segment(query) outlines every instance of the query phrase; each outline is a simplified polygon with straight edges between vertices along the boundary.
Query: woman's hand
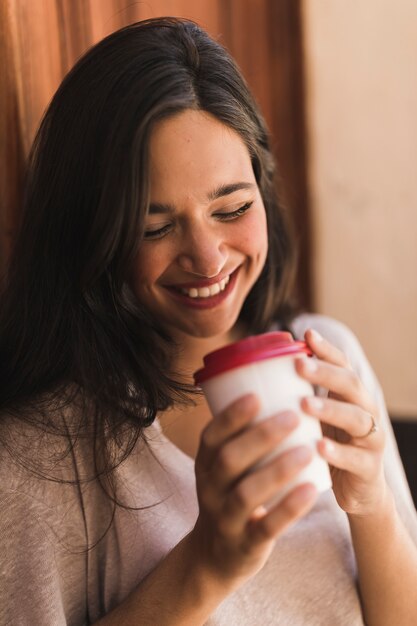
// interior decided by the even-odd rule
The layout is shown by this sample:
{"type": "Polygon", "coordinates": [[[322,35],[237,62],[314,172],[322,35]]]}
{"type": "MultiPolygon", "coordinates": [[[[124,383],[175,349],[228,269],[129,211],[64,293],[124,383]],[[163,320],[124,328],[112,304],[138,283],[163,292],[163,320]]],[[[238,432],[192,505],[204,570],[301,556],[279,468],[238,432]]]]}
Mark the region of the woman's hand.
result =
{"type": "Polygon", "coordinates": [[[315,487],[309,484],[301,485],[290,492],[281,503],[266,512],[264,505],[303,468],[310,462],[313,453],[306,445],[285,452],[261,467],[253,467],[270,452],[297,426],[299,419],[295,413],[288,412],[278,414],[263,421],[253,422],[260,408],[257,396],[247,395],[237,400],[211,421],[203,432],[196,462],[196,474],[200,513],[195,527],[192,532],[195,555],[206,568],[227,585],[234,588],[261,569],[273,547],[274,541],[287,527],[309,511],[318,496],[315,487]]]}
{"type": "Polygon", "coordinates": [[[296,365],[297,372],[312,384],[329,389],[328,398],[311,397],[303,399],[301,406],[305,412],[318,418],[323,424],[325,437],[318,443],[318,450],[330,465],[335,496],[341,508],[348,514],[362,516],[374,513],[385,501],[387,490],[383,467],[383,454],[385,438],[382,428],[378,427],[379,419],[377,408],[358,377],[352,369],[343,353],[319,335],[316,331],[308,330],[305,334],[305,340],[318,359],[299,359],[296,365]],[[375,423],[376,429],[372,428],[375,423]]]}

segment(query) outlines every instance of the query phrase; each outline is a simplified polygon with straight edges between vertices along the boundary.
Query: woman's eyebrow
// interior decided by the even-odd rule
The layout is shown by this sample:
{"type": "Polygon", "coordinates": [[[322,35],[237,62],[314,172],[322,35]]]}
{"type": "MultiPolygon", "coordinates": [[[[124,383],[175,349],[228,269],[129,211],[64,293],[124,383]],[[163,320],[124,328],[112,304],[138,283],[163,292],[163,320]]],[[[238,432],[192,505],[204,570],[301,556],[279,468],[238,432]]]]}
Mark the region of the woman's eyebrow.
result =
{"type": "Polygon", "coordinates": [[[175,208],[174,206],[169,204],[155,203],[151,203],[148,210],[148,214],[162,214],[173,213],[175,212],[175,208]]]}
{"type": "Polygon", "coordinates": [[[235,191],[248,189],[251,190],[255,189],[256,185],[252,183],[241,181],[243,182],[239,182],[221,185],[212,191],[207,195],[208,200],[212,201],[221,197],[234,193],[235,191]]]}
{"type": "MultiPolygon", "coordinates": [[[[241,181],[236,183],[222,184],[211,191],[207,194],[207,198],[209,201],[213,201],[217,199],[231,194],[240,190],[254,190],[257,186],[253,183],[241,181]]],[[[150,203],[148,214],[167,214],[175,212],[175,208],[173,205],[164,203],[150,203]]]]}

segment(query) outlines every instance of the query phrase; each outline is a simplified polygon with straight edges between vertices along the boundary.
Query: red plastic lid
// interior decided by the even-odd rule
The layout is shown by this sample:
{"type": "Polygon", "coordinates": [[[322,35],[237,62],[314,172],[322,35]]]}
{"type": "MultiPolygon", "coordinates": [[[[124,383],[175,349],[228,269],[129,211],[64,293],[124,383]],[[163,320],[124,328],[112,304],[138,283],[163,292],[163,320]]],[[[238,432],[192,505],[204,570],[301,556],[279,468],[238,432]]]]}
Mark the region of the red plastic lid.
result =
{"type": "Polygon", "coordinates": [[[302,353],[312,356],[312,352],[304,341],[295,341],[290,332],[271,332],[260,335],[249,337],[216,350],[207,354],[204,358],[204,367],[195,372],[194,379],[196,385],[225,372],[244,365],[271,358],[302,353]]]}

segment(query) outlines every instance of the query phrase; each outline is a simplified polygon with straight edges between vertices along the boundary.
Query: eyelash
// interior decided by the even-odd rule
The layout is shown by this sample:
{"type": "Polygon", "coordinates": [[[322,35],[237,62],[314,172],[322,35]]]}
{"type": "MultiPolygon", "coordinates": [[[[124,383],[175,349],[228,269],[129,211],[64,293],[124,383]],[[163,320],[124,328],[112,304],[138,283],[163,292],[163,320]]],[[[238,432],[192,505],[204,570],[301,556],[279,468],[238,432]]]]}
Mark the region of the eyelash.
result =
{"type": "MultiPolygon", "coordinates": [[[[252,207],[253,201],[251,201],[246,203],[234,211],[227,213],[219,213],[214,215],[218,217],[220,221],[232,221],[242,216],[252,207]]],[[[144,235],[144,239],[148,240],[161,238],[168,233],[169,229],[171,228],[171,224],[168,224],[160,228],[152,231],[145,231],[144,235]]]]}

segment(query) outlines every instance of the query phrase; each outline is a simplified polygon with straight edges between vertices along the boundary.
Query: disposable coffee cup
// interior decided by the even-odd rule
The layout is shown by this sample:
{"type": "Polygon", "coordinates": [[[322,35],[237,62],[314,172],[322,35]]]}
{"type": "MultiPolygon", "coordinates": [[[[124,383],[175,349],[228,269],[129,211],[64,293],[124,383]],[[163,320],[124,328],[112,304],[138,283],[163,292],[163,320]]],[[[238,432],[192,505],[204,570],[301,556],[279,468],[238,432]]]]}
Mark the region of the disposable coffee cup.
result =
{"type": "Polygon", "coordinates": [[[299,403],[303,397],[314,395],[313,387],[296,373],[295,360],[311,358],[312,354],[305,342],[294,340],[289,332],[272,332],[247,338],[226,346],[204,356],[204,367],[194,373],[195,384],[202,388],[212,413],[217,417],[231,402],[248,393],[255,393],[260,399],[261,409],[254,421],[260,421],[282,411],[293,410],[300,416],[300,423],[276,448],[256,466],[266,463],[276,456],[291,448],[303,445],[309,446],[313,453],[312,461],[303,469],[265,505],[269,508],[278,503],[297,485],[305,483],[313,483],[319,492],[323,492],[331,488],[332,484],[328,463],[318,454],[317,443],[322,437],[321,425],[318,419],[303,412],[299,403]]]}

